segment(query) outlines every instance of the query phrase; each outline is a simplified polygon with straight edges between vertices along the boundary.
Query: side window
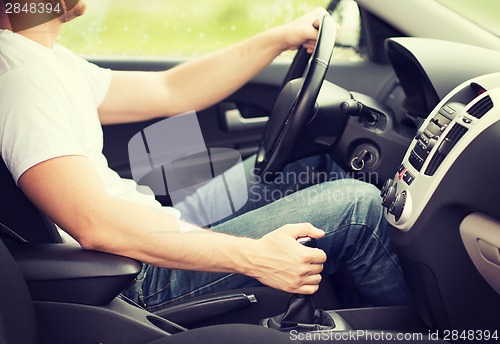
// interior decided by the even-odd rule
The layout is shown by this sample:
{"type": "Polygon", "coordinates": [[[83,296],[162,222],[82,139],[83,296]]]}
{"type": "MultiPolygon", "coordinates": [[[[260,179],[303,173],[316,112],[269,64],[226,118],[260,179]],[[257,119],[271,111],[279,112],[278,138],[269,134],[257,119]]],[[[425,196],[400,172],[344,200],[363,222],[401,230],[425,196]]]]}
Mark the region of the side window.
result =
{"type": "Polygon", "coordinates": [[[348,61],[359,61],[364,59],[361,53],[362,49],[361,42],[361,32],[362,28],[359,8],[357,4],[354,0],[336,0],[336,5],[333,14],[338,24],[338,29],[336,42],[337,46],[334,55],[335,60],[348,61]]]}
{"type": "Polygon", "coordinates": [[[203,1],[195,0],[162,0],[148,1],[126,0],[86,0],[87,12],[84,16],[63,26],[60,43],[81,54],[89,56],[96,55],[159,56],[189,57],[204,54],[228,46],[272,27],[291,21],[315,7],[326,7],[330,0],[254,0],[250,1],[218,0],[203,1]]]}

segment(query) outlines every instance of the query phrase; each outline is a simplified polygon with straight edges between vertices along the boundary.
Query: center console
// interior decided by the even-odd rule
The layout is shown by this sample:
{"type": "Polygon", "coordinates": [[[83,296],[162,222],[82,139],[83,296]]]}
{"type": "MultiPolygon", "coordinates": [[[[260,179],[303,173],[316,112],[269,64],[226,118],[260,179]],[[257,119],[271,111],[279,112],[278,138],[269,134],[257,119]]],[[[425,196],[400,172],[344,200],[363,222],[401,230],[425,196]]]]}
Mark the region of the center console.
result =
{"type": "MultiPolygon", "coordinates": [[[[461,85],[444,98],[423,124],[418,132],[393,179],[387,180],[382,191],[383,203],[387,210],[387,219],[391,225],[403,232],[409,231],[419,218],[430,199],[447,175],[451,167],[464,152],[471,143],[499,120],[498,115],[500,107],[494,108],[494,104],[500,104],[500,89],[494,89],[500,86],[500,74],[493,74],[472,80],[461,85]]],[[[479,179],[481,171],[477,165],[477,171],[479,179]]]]}

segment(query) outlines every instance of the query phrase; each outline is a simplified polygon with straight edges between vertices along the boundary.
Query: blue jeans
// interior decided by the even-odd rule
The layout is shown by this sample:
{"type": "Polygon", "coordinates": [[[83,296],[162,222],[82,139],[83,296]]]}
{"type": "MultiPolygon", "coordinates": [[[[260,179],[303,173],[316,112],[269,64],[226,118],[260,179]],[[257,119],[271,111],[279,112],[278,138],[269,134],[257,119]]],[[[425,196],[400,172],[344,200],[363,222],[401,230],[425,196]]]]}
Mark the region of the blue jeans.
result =
{"type": "MultiPolygon", "coordinates": [[[[229,217],[212,226],[211,230],[239,236],[258,238],[286,224],[308,222],[326,232],[325,237],[318,240],[318,247],[324,250],[328,257],[322,274],[330,275],[337,272],[343,263],[351,275],[355,285],[366,301],[375,306],[407,304],[410,299],[397,257],[385,232],[385,222],[378,189],[371,184],[351,179],[327,156],[319,156],[305,159],[288,165],[273,183],[265,184],[252,172],[255,157],[245,160],[246,181],[233,179],[228,175],[226,183],[248,188],[249,199],[244,207],[229,217]]],[[[240,274],[208,273],[160,268],[145,264],[135,283],[122,294],[153,312],[193,297],[214,292],[262,285],[256,280],[240,274]]],[[[202,221],[199,217],[217,207],[216,192],[209,183],[175,207],[182,212],[184,220],[195,223],[202,221]]]]}

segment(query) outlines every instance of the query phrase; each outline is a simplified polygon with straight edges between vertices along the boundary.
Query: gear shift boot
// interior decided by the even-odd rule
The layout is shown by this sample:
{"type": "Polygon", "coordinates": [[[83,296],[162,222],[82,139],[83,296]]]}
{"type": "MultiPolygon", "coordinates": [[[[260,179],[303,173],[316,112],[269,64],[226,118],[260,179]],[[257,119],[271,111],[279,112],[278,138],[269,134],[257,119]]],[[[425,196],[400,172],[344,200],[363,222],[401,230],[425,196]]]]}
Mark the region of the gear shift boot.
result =
{"type": "Polygon", "coordinates": [[[293,295],[290,300],[287,311],[283,314],[264,320],[264,326],[282,331],[288,331],[295,330],[301,332],[318,331],[331,330],[335,329],[335,323],[332,317],[328,313],[323,310],[316,310],[310,296],[300,295],[293,295]]]}

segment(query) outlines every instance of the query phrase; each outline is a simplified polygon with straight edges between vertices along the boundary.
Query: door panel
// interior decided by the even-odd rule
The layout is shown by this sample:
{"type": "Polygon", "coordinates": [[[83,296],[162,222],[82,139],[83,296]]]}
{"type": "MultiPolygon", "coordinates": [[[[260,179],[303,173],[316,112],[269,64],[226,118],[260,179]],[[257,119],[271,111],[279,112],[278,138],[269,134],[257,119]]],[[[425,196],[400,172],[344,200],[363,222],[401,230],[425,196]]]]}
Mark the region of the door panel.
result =
{"type": "MultiPolygon", "coordinates": [[[[256,151],[263,127],[262,125],[249,125],[247,129],[241,127],[239,131],[229,130],[225,115],[227,111],[236,110],[251,124],[254,118],[259,119],[269,115],[279,91],[279,87],[287,69],[287,65],[283,63],[275,63],[267,68],[263,73],[222,102],[197,114],[205,141],[208,147],[220,147],[238,149],[244,158],[252,154],[256,151]]],[[[115,170],[123,177],[131,178],[131,174],[128,159],[128,141],[137,133],[162,118],[156,120],[118,125],[104,126],[104,152],[111,168],[115,170]]],[[[91,61],[101,66],[117,70],[129,70],[158,71],[168,69],[182,62],[180,59],[162,60],[122,60],[100,59],[91,61]]]]}
{"type": "MultiPolygon", "coordinates": [[[[257,147],[263,127],[262,125],[249,125],[248,129],[230,130],[226,118],[227,111],[236,110],[250,123],[256,118],[260,120],[271,113],[274,102],[278,95],[281,83],[289,66],[289,62],[277,61],[272,64],[250,82],[222,102],[197,114],[207,147],[220,147],[238,149],[244,158],[256,152],[257,147]]],[[[395,79],[390,67],[373,63],[367,61],[334,63],[334,61],[327,76],[329,80],[349,90],[353,90],[367,94],[378,99],[382,98],[381,91],[395,79]]],[[[110,167],[115,170],[123,177],[131,178],[131,174],[128,159],[128,142],[136,133],[159,120],[119,125],[104,126],[104,152],[109,162],[110,167]]],[[[119,70],[159,71],[171,68],[184,61],[173,57],[172,59],[94,59],[93,62],[103,67],[119,70]]]]}

